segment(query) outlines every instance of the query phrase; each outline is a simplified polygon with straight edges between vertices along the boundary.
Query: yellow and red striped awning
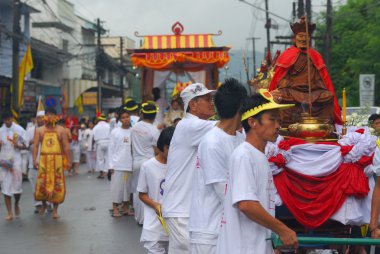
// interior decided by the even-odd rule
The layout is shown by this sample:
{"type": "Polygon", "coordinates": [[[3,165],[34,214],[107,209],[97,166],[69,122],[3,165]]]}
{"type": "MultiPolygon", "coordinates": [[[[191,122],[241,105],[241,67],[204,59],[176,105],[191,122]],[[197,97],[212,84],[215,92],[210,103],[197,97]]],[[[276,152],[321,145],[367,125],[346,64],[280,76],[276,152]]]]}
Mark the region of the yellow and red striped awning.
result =
{"type": "Polygon", "coordinates": [[[143,67],[155,69],[170,69],[172,64],[179,63],[213,64],[220,68],[224,66],[229,61],[229,57],[228,53],[229,47],[217,47],[213,41],[213,35],[221,35],[221,31],[217,34],[182,34],[184,28],[181,23],[177,22],[172,26],[173,35],[149,35],[139,36],[136,31],[135,35],[144,38],[142,46],[138,49],[127,50],[132,53],[131,58],[134,65],[138,67],[143,67]]]}
{"type": "Polygon", "coordinates": [[[184,35],[166,35],[148,36],[144,36],[144,40],[141,49],[149,50],[150,49],[182,49],[186,48],[190,49],[203,48],[209,48],[216,47],[213,41],[211,34],[188,34],[184,35]]]}

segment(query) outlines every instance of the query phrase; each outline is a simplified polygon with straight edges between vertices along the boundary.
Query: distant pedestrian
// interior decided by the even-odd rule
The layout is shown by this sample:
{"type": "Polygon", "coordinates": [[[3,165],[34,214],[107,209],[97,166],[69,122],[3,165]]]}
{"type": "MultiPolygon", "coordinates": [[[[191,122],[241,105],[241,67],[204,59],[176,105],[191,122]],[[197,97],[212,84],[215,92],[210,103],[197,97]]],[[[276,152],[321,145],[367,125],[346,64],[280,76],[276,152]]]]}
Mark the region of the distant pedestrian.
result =
{"type": "Polygon", "coordinates": [[[86,146],[86,161],[87,165],[88,173],[93,173],[95,172],[96,164],[96,147],[93,135],[93,131],[94,125],[93,121],[88,121],[88,128],[85,130],[84,134],[84,138],[86,146]]]}
{"type": "Polygon", "coordinates": [[[119,217],[128,213],[131,189],[130,178],[132,171],[132,153],[131,140],[130,117],[130,113],[124,110],[119,112],[120,121],[122,125],[113,129],[110,136],[109,149],[108,153],[109,157],[109,169],[112,173],[111,182],[111,197],[113,208],[113,217],[119,217]],[[122,204],[122,213],[119,212],[119,205],[122,204]]]}
{"type": "Polygon", "coordinates": [[[5,203],[7,210],[7,220],[13,220],[12,197],[14,197],[14,211],[16,218],[21,214],[19,203],[22,192],[22,180],[21,157],[20,149],[26,149],[29,141],[26,131],[19,125],[13,122],[13,115],[9,110],[2,113],[2,119],[4,123],[0,130],[0,174],[2,175],[1,190],[4,196],[5,203]]]}
{"type": "Polygon", "coordinates": [[[102,180],[105,176],[108,169],[108,149],[110,134],[110,125],[106,122],[107,118],[106,118],[105,114],[101,114],[98,118],[98,122],[99,121],[96,125],[93,130],[94,139],[96,144],[96,171],[99,172],[98,178],[102,180]]]}
{"type": "Polygon", "coordinates": [[[53,211],[52,215],[54,219],[58,219],[58,205],[64,202],[66,191],[64,171],[71,164],[70,151],[70,146],[67,132],[63,127],[56,125],[57,117],[55,108],[47,108],[45,111],[45,125],[38,128],[34,136],[33,159],[34,168],[38,168],[38,175],[36,184],[35,199],[43,202],[40,212],[41,215],[45,214],[46,202],[53,203],[53,211]],[[41,145],[39,160],[37,158],[39,147],[41,145]]]}
{"type": "Polygon", "coordinates": [[[155,156],[155,149],[159,135],[159,131],[156,126],[153,125],[156,115],[158,109],[156,105],[148,103],[143,103],[141,110],[142,116],[142,120],[136,123],[132,128],[132,144],[133,166],[132,193],[133,191],[133,203],[135,210],[135,217],[138,223],[142,224],[144,216],[143,213],[143,207],[136,190],[139,177],[140,168],[143,162],[155,156]]]}
{"type": "MultiPolygon", "coordinates": [[[[42,107],[42,103],[40,104],[39,105],[39,109],[36,114],[36,123],[31,126],[26,130],[28,135],[29,141],[29,150],[28,177],[29,181],[31,184],[33,192],[33,196],[34,198],[34,193],[36,189],[36,184],[38,172],[38,169],[34,167],[33,162],[34,135],[37,129],[37,128],[42,127],[44,124],[45,111],[42,107]]],[[[34,203],[35,209],[34,213],[38,213],[42,205],[42,201],[35,201],[34,203]]],[[[39,161],[40,153],[40,146],[38,146],[37,159],[37,161],[39,161]]]]}
{"type": "Polygon", "coordinates": [[[167,253],[168,247],[168,237],[156,216],[161,212],[161,203],[163,192],[163,186],[167,169],[167,158],[170,144],[174,131],[174,127],[168,127],[161,132],[157,142],[158,154],[154,157],[142,164],[137,189],[141,201],[144,202],[144,223],[140,241],[144,243],[144,246],[150,254],[162,254],[167,253]]]}

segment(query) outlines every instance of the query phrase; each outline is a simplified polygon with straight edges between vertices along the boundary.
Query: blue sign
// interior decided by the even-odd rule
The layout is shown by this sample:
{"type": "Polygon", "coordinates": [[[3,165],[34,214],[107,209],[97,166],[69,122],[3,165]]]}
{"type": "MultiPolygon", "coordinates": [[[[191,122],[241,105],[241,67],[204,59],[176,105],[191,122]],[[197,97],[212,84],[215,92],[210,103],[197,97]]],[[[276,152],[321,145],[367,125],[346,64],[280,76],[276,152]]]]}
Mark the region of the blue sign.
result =
{"type": "Polygon", "coordinates": [[[45,106],[47,107],[56,108],[58,104],[57,100],[56,98],[52,96],[49,96],[45,98],[45,106]]]}

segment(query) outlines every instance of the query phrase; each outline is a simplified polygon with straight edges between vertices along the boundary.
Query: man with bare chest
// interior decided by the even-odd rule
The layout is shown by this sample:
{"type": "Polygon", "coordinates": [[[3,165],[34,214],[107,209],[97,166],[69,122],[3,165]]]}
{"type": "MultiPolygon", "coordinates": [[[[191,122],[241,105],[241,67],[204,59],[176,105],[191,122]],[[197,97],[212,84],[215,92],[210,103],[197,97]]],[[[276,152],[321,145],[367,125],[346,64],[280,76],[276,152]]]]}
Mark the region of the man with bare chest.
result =
{"type": "Polygon", "coordinates": [[[63,127],[56,125],[57,118],[55,109],[51,108],[45,109],[45,125],[37,129],[34,137],[33,162],[34,166],[38,171],[35,194],[35,200],[44,202],[39,212],[42,216],[45,212],[47,202],[53,203],[53,218],[58,220],[58,205],[64,202],[65,194],[65,188],[64,169],[69,165],[71,165],[69,139],[63,127]],[[40,157],[38,161],[37,159],[38,145],[40,148],[40,157]]]}

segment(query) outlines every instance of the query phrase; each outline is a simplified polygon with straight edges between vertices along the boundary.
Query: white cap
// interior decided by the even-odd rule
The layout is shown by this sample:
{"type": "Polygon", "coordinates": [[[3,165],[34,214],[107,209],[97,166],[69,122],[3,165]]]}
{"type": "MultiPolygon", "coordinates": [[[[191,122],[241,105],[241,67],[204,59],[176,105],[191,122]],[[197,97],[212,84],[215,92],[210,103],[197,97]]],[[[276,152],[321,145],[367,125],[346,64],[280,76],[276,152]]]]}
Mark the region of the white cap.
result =
{"type": "Polygon", "coordinates": [[[42,111],[37,111],[36,117],[45,116],[45,111],[44,110],[42,111]]]}
{"type": "Polygon", "coordinates": [[[189,103],[193,98],[205,95],[210,93],[214,93],[216,91],[214,90],[210,90],[206,88],[204,84],[200,83],[196,83],[188,85],[183,91],[182,91],[180,95],[184,103],[184,110],[186,113],[189,103]]]}

